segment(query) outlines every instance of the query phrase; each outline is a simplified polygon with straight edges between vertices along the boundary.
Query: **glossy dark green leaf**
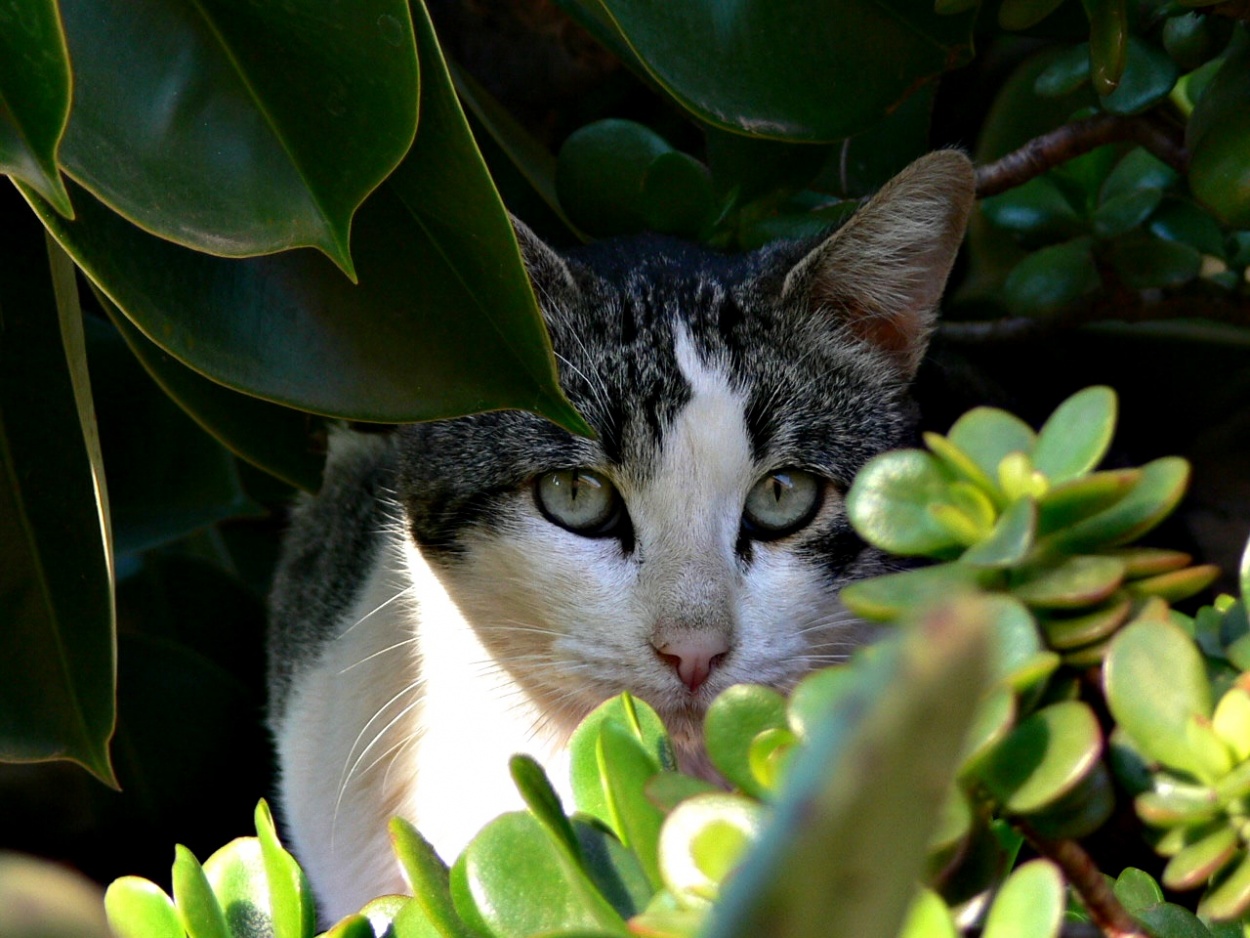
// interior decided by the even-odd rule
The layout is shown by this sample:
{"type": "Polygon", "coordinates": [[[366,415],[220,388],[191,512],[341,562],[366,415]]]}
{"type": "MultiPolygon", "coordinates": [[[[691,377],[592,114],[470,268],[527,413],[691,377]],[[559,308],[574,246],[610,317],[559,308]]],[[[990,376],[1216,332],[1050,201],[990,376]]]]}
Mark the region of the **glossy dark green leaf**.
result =
{"type": "Polygon", "coordinates": [[[1090,471],[1101,461],[1109,446],[1115,427],[1117,412],[1117,396],[1110,387],[1096,385],[1073,395],[1059,405],[1040,430],[1031,456],[1034,468],[1044,474],[1053,483],[1059,484],[1070,481],[1090,471]]]}
{"type": "Polygon", "coordinates": [[[0,569],[4,570],[0,595],[0,660],[5,661],[6,677],[0,690],[0,758],[13,762],[62,758],[80,762],[103,780],[115,785],[107,749],[114,725],[115,653],[111,538],[101,455],[88,378],[84,338],[72,263],[38,235],[38,227],[25,216],[14,219],[14,249],[0,253],[0,312],[4,325],[0,341],[0,569]]]}
{"type": "MultiPolygon", "coordinates": [[[[1126,57],[1122,74],[1116,87],[1110,92],[1100,89],[1103,107],[1112,114],[1129,115],[1140,113],[1165,99],[1174,86],[1180,73],[1171,58],[1155,46],[1136,36],[1129,35],[1127,39],[1126,57]]],[[[1121,0],[1100,0],[1105,3],[1123,2],[1121,0]]]]}
{"type": "Polygon", "coordinates": [[[703,125],[706,156],[716,191],[724,196],[736,190],[740,202],[746,202],[775,193],[779,190],[794,191],[806,187],[818,174],[829,158],[833,148],[827,145],[815,145],[772,140],[727,131],[711,125],[703,125]]]}
{"type": "Polygon", "coordinates": [[[1164,23],[1161,36],[1164,48],[1181,70],[1188,72],[1197,68],[1209,58],[1215,44],[1207,26],[1206,17],[1194,12],[1169,16],[1164,23]]]}
{"type": "Polygon", "coordinates": [[[223,912],[198,860],[186,847],[178,844],[172,871],[172,890],[178,917],[189,938],[230,938],[230,932],[223,912]]]}
{"type": "Polygon", "coordinates": [[[1090,237],[1082,236],[1066,242],[1041,249],[1031,254],[1013,268],[1004,285],[1005,298],[1009,306],[1018,316],[1045,316],[1097,290],[1101,282],[1091,253],[1092,243],[1090,237]]]}
{"type": "Polygon", "coordinates": [[[641,205],[649,228],[659,232],[694,239],[714,220],[718,211],[718,204],[707,167],[689,155],[675,151],[661,154],[649,164],[642,182],[641,205]]]}
{"type": "Polygon", "coordinates": [[[1161,203],[1163,196],[1162,190],[1153,188],[1142,188],[1102,201],[1091,218],[1094,233],[1101,238],[1111,238],[1129,231],[1139,226],[1151,216],[1161,203]]]}
{"type": "Polygon", "coordinates": [[[842,142],[813,187],[842,194],[850,198],[859,198],[874,193],[909,164],[932,150],[931,128],[937,84],[933,83],[922,87],[903,101],[896,109],[864,131],[842,142]]]}
{"type": "Polygon", "coordinates": [[[855,614],[874,621],[890,621],[909,611],[920,609],[935,602],[962,593],[974,591],[996,581],[998,574],[994,569],[960,564],[943,564],[878,577],[852,584],[843,589],[839,599],[855,614]]]}
{"type": "Polygon", "coordinates": [[[411,823],[399,816],[390,820],[389,829],[394,851],[413,889],[415,900],[423,910],[423,918],[437,928],[440,935],[452,938],[472,938],[473,933],[457,914],[449,887],[449,871],[434,849],[411,823]]]}
{"type": "Polygon", "coordinates": [[[1082,0],[1090,26],[1089,42],[1091,63],[1091,79],[1095,92],[1104,97],[1114,92],[1120,84],[1127,66],[1129,31],[1125,0],[1082,0]]]}
{"type": "Polygon", "coordinates": [[[989,910],[982,934],[983,938],[1056,938],[1063,921],[1066,902],[1065,883],[1059,868],[1048,860],[1040,859],[1028,862],[1015,869],[999,889],[989,910]]]}
{"type": "Polygon", "coordinates": [[[1070,201],[1052,179],[1046,176],[1039,176],[1000,195],[984,199],[980,206],[985,215],[996,227],[1043,241],[1070,237],[1082,231],[1083,222],[1070,201]]]}
{"type": "Polygon", "coordinates": [[[1057,550],[1072,553],[1104,546],[1111,546],[1134,540],[1152,528],[1171,512],[1184,493],[1190,473],[1188,462],[1178,457],[1165,457],[1142,466],[1142,477],[1127,495],[1110,507],[1047,538],[1057,550]]]}
{"type": "Polygon", "coordinates": [[[51,861],[6,851],[0,853],[0,934],[14,938],[136,938],[141,932],[145,938],[164,938],[162,930],[169,920],[158,910],[156,928],[143,932],[142,913],[123,927],[116,924],[110,929],[104,898],[99,887],[79,873],[51,861]]]}
{"type": "Polygon", "coordinates": [[[1072,47],[1056,55],[1034,81],[1033,88],[1037,95],[1049,98],[1059,97],[1073,93],[1089,80],[1091,66],[1088,45],[1083,43],[1072,47]]]}
{"type": "Polygon", "coordinates": [[[1124,575],[1124,564],[1113,558],[1101,556],[1073,556],[1063,560],[1056,565],[1039,571],[1013,586],[1012,593],[1027,604],[1047,609],[1076,609],[1099,603],[1109,598],[1121,585],[1124,575]]]}
{"type": "Polygon", "coordinates": [[[787,727],[785,698],[775,690],[757,685],[736,685],[719,694],[709,708],[704,720],[704,732],[708,754],[718,771],[732,784],[752,797],[761,797],[765,791],[751,770],[749,755],[752,742],[758,734],[767,730],[787,727]]]}
{"type": "Polygon", "coordinates": [[[1063,0],[1003,0],[998,12],[998,25],[1006,30],[1016,31],[1028,29],[1040,22],[1056,10],[1063,0]]]}
{"type": "Polygon", "coordinates": [[[1204,254],[1223,258],[1225,253],[1223,232],[1213,217],[1190,200],[1170,197],[1151,221],[1148,229],[1160,238],[1185,244],[1204,254]]]}
{"type": "Polygon", "coordinates": [[[205,861],[203,869],[222,909],[233,938],[274,938],[274,924],[269,899],[269,890],[263,852],[259,841],[253,837],[239,837],[218,850],[205,861]]]}
{"type": "Polygon", "coordinates": [[[308,0],[283,4],[242,5],[229,3],[183,5],[156,0],[100,6],[85,0],[63,0],[61,7],[76,78],[73,114],[60,153],[67,171],[104,202],[145,229],[182,244],[226,256],[251,256],[305,245],[321,249],[351,276],[353,269],[348,242],[353,214],[369,193],[391,172],[412,144],[417,115],[418,69],[409,9],[401,0],[377,0],[330,9],[308,0]]]}
{"type": "Polygon", "coordinates": [[[1234,47],[1198,99],[1186,128],[1186,144],[1191,154],[1189,184],[1195,197],[1225,222],[1236,228],[1250,228],[1250,190],[1244,156],[1250,143],[1250,43],[1242,42],[1234,47]]]}
{"type": "Polygon", "coordinates": [[[319,421],[310,415],[238,393],[207,379],[178,361],[144,336],[103,293],[97,291],[97,297],[134,356],[164,393],[179,406],[203,429],[234,454],[286,482],[306,491],[315,492],[320,488],[323,457],[313,445],[313,432],[319,421]]]}
{"type": "Polygon", "coordinates": [[[1102,751],[1102,737],[1096,717],[1086,704],[1078,701],[1066,701],[1046,707],[1025,719],[988,756],[977,769],[978,776],[992,795],[1011,813],[1030,814],[1043,810],[1071,791],[1094,767],[1102,751]]]}
{"type": "Polygon", "coordinates": [[[1104,665],[1103,678],[1108,705],[1118,724],[1143,753],[1165,765],[1202,775],[1208,768],[1199,751],[1193,747],[1187,728],[1192,718],[1209,719],[1212,712],[1211,692],[1201,654],[1191,639],[1169,622],[1149,619],[1134,622],[1122,629],[1114,639],[1104,665]]]}
{"type": "Polygon", "coordinates": [[[118,554],[135,553],[171,542],[226,518],[262,515],[265,511],[245,494],[234,457],[205,433],[150,380],[116,331],[104,321],[90,316],[84,323],[103,454],[108,467],[123,470],[112,472],[109,496],[114,548],[118,554]]]}
{"type": "Polygon", "coordinates": [[[647,174],[655,159],[674,150],[663,138],[642,124],[622,119],[607,119],[584,126],[568,137],[559,151],[556,169],[556,185],[560,203],[574,224],[593,235],[602,236],[637,233],[645,229],[649,220],[640,202],[647,174]]]}
{"type": "Polygon", "coordinates": [[[725,887],[703,934],[709,938],[736,936],[894,938],[901,925],[935,825],[980,696],[990,685],[988,624],[974,604],[955,605],[928,617],[897,646],[880,649],[865,679],[820,722],[802,754],[791,765],[785,796],[779,801],[753,849],[725,887]]]}
{"type": "Polygon", "coordinates": [[[497,938],[525,938],[536,933],[575,929],[594,929],[628,937],[625,923],[576,863],[544,833],[538,821],[527,812],[504,814],[484,828],[465,849],[451,871],[451,888],[457,911],[470,924],[497,938]]]}
{"type": "Polygon", "coordinates": [[[1124,197],[1136,192],[1166,189],[1177,181],[1177,172],[1142,147],[1135,147],[1124,156],[1107,177],[1101,188],[1100,194],[1101,200],[1108,201],[1124,197]]]}
{"type": "Polygon", "coordinates": [[[921,450],[899,450],[875,456],[859,471],[847,496],[847,513],[859,536],[881,549],[902,555],[924,555],[940,553],[957,545],[958,541],[929,511],[931,505],[942,501],[952,477],[933,456],[921,450]]]}
{"type": "Polygon", "coordinates": [[[0,12],[0,173],[8,174],[32,187],[63,214],[72,217],[73,211],[58,168],[57,152],[69,114],[71,99],[70,65],[57,3],[53,0],[20,0],[0,12]]]}
{"type": "Polygon", "coordinates": [[[186,934],[171,899],[155,884],[141,877],[127,876],[114,881],[106,891],[104,903],[111,931],[119,938],[185,938],[186,934]]]}
{"type": "Polygon", "coordinates": [[[682,106],[709,123],[761,137],[828,142],[862,131],[889,113],[918,86],[968,58],[973,13],[941,17],[928,5],[903,4],[892,0],[841,0],[830,8],[792,0],[780,5],[727,7],[715,0],[660,6],[641,0],[580,0],[577,4],[613,27],[645,67],[650,77],[682,106]],[[893,61],[909,63],[902,69],[881,67],[881,49],[890,49],[893,61]]]}
{"type": "Polygon", "coordinates": [[[505,406],[542,409],[571,423],[566,404],[553,403],[551,381],[539,382],[530,370],[550,361],[537,322],[499,321],[500,329],[463,313],[476,306],[465,281],[446,265],[447,254],[418,227],[398,199],[386,187],[368,202],[356,220],[355,243],[360,286],[351,286],[324,259],[305,251],[244,260],[222,259],[196,253],[145,234],[75,188],[78,217],[73,223],[58,222],[45,206],[35,203],[45,221],[78,262],[147,337],[180,361],[224,385],[278,403],[325,415],[381,422],[422,420],[505,406]]]}

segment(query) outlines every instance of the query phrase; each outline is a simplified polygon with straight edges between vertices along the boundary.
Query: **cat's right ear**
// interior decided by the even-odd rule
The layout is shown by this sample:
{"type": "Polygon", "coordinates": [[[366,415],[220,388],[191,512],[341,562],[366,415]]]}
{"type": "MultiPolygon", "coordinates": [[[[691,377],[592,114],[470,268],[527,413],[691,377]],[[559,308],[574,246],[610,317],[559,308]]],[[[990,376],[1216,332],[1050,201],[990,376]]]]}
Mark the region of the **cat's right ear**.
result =
{"type": "Polygon", "coordinates": [[[935,323],[938,303],[959,247],[975,197],[975,178],[969,159],[958,151],[944,150],[920,158],[891,180],[849,221],[796,264],[786,276],[782,290],[783,300],[830,318],[854,339],[880,352],[908,381],[913,377],[926,350],[935,323]]]}
{"type": "Polygon", "coordinates": [[[567,261],[533,232],[527,225],[515,216],[510,214],[523,262],[534,288],[539,304],[548,320],[562,307],[570,304],[579,292],[577,282],[567,261]]]}

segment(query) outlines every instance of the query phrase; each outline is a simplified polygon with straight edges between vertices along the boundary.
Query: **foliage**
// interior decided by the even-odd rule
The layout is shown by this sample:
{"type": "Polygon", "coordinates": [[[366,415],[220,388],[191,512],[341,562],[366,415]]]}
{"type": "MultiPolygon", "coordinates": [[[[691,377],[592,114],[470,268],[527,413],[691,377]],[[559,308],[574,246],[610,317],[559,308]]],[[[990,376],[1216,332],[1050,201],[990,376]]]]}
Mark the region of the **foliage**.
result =
{"type": "MultiPolygon", "coordinates": [[[[514,756],[511,774],[528,808],[488,823],[449,869],[408,821],[392,822],[394,848],[414,897],[383,897],[329,932],[366,938],[565,935],[735,938],[750,935],[939,938],[974,926],[991,938],[1059,935],[1066,922],[1090,921],[1112,934],[1152,934],[1160,938],[1242,934],[1238,920],[1250,923],[1245,801],[1250,791],[1250,671],[1241,670],[1250,641],[1244,603],[1226,596],[1191,618],[1169,609],[1168,601],[1208,578],[1167,551],[1115,546],[1160,520],[1177,498],[1130,469],[1109,489],[1095,470],[1113,430],[1114,394],[1096,386],[1065,401],[1037,435],[1004,411],[975,410],[928,444],[939,456],[908,478],[920,450],[887,453],[859,473],[848,500],[860,535],[880,544],[900,530],[918,532],[917,547],[950,554],[955,544],[925,535],[915,505],[958,543],[959,557],[856,585],[853,603],[900,624],[895,633],[839,665],[805,677],[787,699],[769,688],[739,684],[718,696],[704,721],[708,754],[732,791],[676,771],[664,724],[646,704],[625,694],[608,701],[581,723],[570,744],[575,813],[569,815],[538,763],[514,756]],[[1145,823],[1162,831],[1153,846],[1170,859],[1161,879],[1171,889],[1207,888],[1197,915],[1166,900],[1157,882],[1141,869],[1123,869],[1111,891],[1076,843],[1106,823],[1114,803],[1110,766],[1145,823]],[[1098,619],[1097,652],[1053,651],[1053,640],[1098,619]],[[1104,701],[1118,725],[1107,734],[1092,708],[1094,687],[1079,682],[1101,658],[1104,701]],[[1118,563],[1115,585],[1069,571],[1080,557],[1118,563]],[[993,514],[975,530],[951,513],[975,503],[993,514]],[[904,597],[887,613],[864,597],[904,597]],[[1058,433],[1072,445],[1056,457],[1049,441],[1058,433]],[[1049,619],[1058,601],[1066,617],[1062,629],[1049,619]],[[1024,504],[1034,525],[1010,521],[1024,504]],[[1029,473],[1016,472],[1017,456],[1031,460],[1029,473]],[[1106,610],[1127,607],[1108,627],[1106,610]],[[999,483],[978,467],[996,465],[999,483]]],[[[255,813],[257,838],[238,838],[201,864],[181,846],[173,863],[173,898],[145,878],[119,878],[104,896],[110,922],[119,938],[311,936],[315,929],[309,886],[279,842],[263,801],[255,813]]]]}
{"type": "MultiPolygon", "coordinates": [[[[67,802],[114,820],[96,854],[122,864],[137,825],[205,817],[206,792],[251,804],[266,784],[263,771],[209,772],[221,760],[262,766],[259,712],[259,611],[276,530],[263,512],[318,484],[324,417],[394,423],[499,407],[524,407],[584,430],[556,387],[554,363],[503,206],[558,245],[651,228],[732,250],[815,233],[840,220],[908,160],[937,145],[964,145],[977,156],[981,204],[938,339],[939,352],[1039,415],[1076,381],[1113,384],[1138,414],[1120,436],[1126,451],[1206,456],[1206,497],[1247,462],[1247,266],[1250,262],[1250,65],[1243,4],[1104,0],[939,0],[932,7],[892,0],[747,4],[561,0],[562,7],[625,67],[541,117],[518,123],[492,95],[508,85],[450,60],[421,0],[243,5],[16,0],[0,11],[0,169],[15,181],[26,206],[6,192],[0,271],[0,662],[0,760],[25,763],[68,758],[128,790],[122,799],[50,769],[30,786],[49,798],[36,837],[47,838],[67,802]]],[[[1175,553],[1121,547],[1170,508],[1186,472],[1177,460],[1091,473],[1103,440],[1077,412],[1026,446],[1003,421],[983,413],[906,464],[942,505],[935,515],[913,498],[918,525],[904,552],[958,561],[926,575],[992,592],[993,620],[1014,622],[998,665],[1013,667],[996,726],[1075,734],[1060,759],[1073,797],[1104,784],[1087,709],[1070,701],[1073,669],[1103,661],[1127,620],[1163,621],[1149,594],[1171,601],[1212,574],[1175,553]],[[992,437],[1002,432],[1023,455],[1005,462],[992,437]],[[1065,465],[1069,435],[1079,436],[1081,459],[1065,465]]],[[[1190,779],[1175,753],[1136,752],[1126,730],[1111,759],[1195,783],[1211,813],[1158,824],[1161,849],[1182,857],[1171,880],[1224,856],[1231,882],[1244,864],[1226,832],[1241,810],[1225,775],[1190,779]]],[[[1216,689],[1188,700],[1186,711],[1226,727],[1242,705],[1222,702],[1245,658],[1236,606],[1200,613],[1192,627],[1216,689]]],[[[1050,775],[1031,788],[1006,756],[978,768],[978,794],[1032,824],[1089,825],[1106,809],[1064,820],[1050,775]]],[[[907,594],[885,600],[862,591],[879,616],[903,615],[907,594]]],[[[1083,402],[1106,428],[1106,392],[1092,392],[1083,402]]],[[[1168,908],[1130,879],[1136,909],[1168,908]]],[[[57,834],[71,856],[76,827],[57,834]]]]}

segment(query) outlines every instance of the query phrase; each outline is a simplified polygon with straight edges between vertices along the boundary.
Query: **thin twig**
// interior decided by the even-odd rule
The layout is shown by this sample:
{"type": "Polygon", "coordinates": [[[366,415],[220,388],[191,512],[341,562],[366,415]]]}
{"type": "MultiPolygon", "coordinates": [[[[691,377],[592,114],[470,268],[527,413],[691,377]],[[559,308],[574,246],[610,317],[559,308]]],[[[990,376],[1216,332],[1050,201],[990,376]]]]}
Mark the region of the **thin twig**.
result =
{"type": "Polygon", "coordinates": [[[1000,193],[1020,185],[1056,166],[1108,143],[1123,141],[1134,141],[1182,174],[1186,173],[1188,156],[1179,134],[1159,120],[1147,116],[1127,117],[1101,114],[1067,124],[1031,140],[1018,149],[991,163],[980,166],[976,172],[978,198],[982,198],[1000,193]]]}
{"type": "Polygon", "coordinates": [[[1103,875],[1085,850],[1075,840],[1067,839],[1051,840],[1043,837],[1030,827],[1017,819],[1015,823],[1039,854],[1055,863],[1063,873],[1068,882],[1078,894],[1094,922],[1108,938],[1151,938],[1150,934],[1136,922],[1119,901],[1103,875]]]}

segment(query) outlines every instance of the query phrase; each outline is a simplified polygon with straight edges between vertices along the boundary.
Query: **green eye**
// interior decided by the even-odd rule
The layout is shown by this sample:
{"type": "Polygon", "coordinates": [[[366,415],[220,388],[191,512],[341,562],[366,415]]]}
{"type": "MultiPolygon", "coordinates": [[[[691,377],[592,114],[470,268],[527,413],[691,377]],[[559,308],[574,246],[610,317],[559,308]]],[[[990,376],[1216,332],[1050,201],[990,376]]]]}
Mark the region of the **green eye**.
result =
{"type": "Polygon", "coordinates": [[[797,469],[784,469],[772,473],[759,480],[748,493],[743,514],[743,528],[746,535],[757,540],[768,540],[783,537],[801,528],[811,521],[820,505],[823,486],[820,479],[812,473],[797,469]]]}
{"type": "Polygon", "coordinates": [[[622,516],[621,499],[616,489],[605,476],[587,468],[573,468],[547,473],[537,480],[535,494],[538,507],[550,521],[573,532],[589,537],[599,537],[615,534],[622,516]]]}

